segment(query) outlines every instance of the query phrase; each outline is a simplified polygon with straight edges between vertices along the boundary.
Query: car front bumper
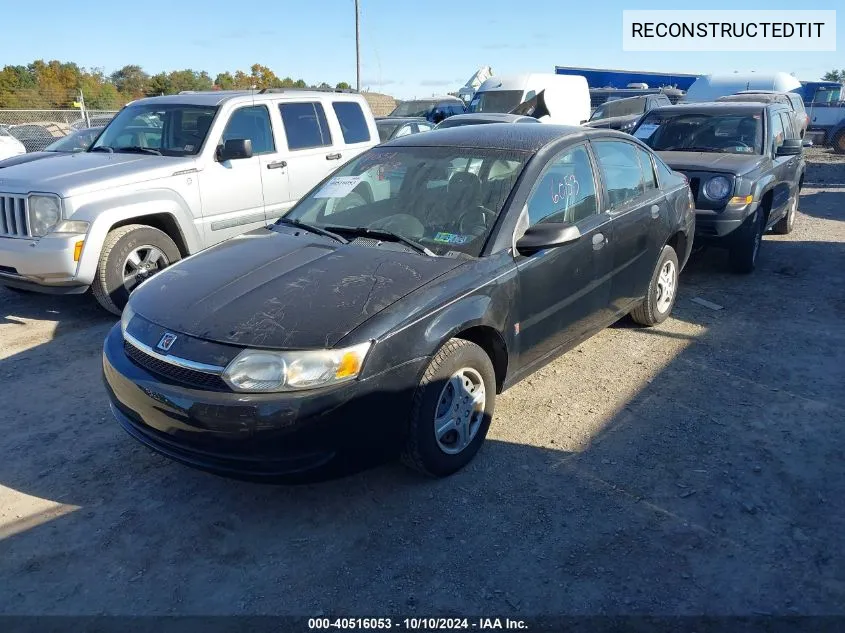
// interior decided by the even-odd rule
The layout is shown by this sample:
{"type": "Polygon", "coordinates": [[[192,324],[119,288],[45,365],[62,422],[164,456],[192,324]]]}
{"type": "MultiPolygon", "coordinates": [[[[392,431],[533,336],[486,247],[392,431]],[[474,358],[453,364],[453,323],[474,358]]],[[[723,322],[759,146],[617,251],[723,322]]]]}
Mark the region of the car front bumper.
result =
{"type": "Polygon", "coordinates": [[[272,394],[253,394],[201,390],[165,381],[135,364],[125,353],[119,323],[108,333],[103,350],[103,374],[113,413],[124,429],[136,439],[154,450],[184,464],[225,476],[253,480],[272,480],[330,469],[339,457],[359,452],[395,453],[404,435],[415,389],[428,359],[422,358],[407,362],[376,376],[326,389],[272,394]]]}
{"type": "Polygon", "coordinates": [[[757,201],[733,208],[729,206],[721,211],[706,210],[695,208],[696,220],[695,234],[697,238],[722,238],[728,236],[741,226],[749,216],[755,212],[758,205],[757,201]]]}
{"type": "Polygon", "coordinates": [[[0,238],[0,283],[38,292],[65,294],[72,294],[85,292],[89,286],[76,278],[78,262],[74,260],[74,252],[76,243],[85,239],[85,235],[67,234],[59,236],[53,235],[37,239],[9,238],[0,238]]]}

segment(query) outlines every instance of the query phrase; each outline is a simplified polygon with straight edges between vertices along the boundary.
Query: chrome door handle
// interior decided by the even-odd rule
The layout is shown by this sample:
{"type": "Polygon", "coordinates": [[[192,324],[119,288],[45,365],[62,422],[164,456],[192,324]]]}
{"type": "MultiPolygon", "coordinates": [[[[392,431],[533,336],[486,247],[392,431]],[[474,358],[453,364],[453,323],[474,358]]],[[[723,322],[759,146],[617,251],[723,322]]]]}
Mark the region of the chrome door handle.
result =
{"type": "Polygon", "coordinates": [[[654,204],[656,205],[652,205],[650,209],[651,213],[651,217],[654,219],[659,219],[660,209],[659,205],[654,204]]]}
{"type": "Polygon", "coordinates": [[[286,161],[282,160],[273,162],[267,164],[267,169],[277,169],[286,167],[287,165],[286,161]]]}
{"type": "Polygon", "coordinates": [[[600,233],[595,233],[592,238],[593,250],[599,250],[604,247],[607,242],[607,240],[604,235],[600,233]]]}
{"type": "Polygon", "coordinates": [[[327,154],[326,157],[327,160],[337,160],[341,158],[341,154],[339,153],[334,153],[330,154],[327,154]]]}

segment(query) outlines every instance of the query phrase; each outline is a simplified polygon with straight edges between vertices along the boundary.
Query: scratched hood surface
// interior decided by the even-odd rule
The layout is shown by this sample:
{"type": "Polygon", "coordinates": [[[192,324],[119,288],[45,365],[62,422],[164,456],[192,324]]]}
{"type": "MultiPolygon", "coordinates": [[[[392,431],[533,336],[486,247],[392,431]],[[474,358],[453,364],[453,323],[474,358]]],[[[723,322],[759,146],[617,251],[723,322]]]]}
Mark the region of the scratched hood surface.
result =
{"type": "Polygon", "coordinates": [[[163,271],[132,293],[132,307],[137,313],[166,328],[209,340],[253,347],[300,349],[330,347],[356,327],[396,301],[461,264],[462,260],[353,245],[344,245],[310,234],[293,235],[261,229],[223,243],[163,271]]]}

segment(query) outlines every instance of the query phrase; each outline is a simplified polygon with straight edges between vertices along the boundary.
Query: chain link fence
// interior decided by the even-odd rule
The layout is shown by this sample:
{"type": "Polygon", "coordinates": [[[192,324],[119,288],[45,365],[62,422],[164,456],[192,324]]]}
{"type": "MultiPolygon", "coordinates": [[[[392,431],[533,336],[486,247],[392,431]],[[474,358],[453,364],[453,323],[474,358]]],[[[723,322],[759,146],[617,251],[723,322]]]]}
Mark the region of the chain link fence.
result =
{"type": "Polygon", "coordinates": [[[116,110],[49,109],[0,109],[0,126],[23,145],[27,152],[41,151],[57,140],[77,130],[106,125],[116,113],[116,110]]]}

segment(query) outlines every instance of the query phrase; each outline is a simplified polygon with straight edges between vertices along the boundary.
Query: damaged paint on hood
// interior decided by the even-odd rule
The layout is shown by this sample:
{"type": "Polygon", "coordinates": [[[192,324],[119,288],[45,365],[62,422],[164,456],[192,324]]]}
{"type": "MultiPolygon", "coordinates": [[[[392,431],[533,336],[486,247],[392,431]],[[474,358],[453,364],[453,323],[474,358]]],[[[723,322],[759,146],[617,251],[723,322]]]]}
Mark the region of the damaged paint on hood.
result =
{"type": "Polygon", "coordinates": [[[301,349],[331,347],[352,330],[388,306],[462,264],[464,260],[402,252],[386,247],[368,247],[340,243],[302,232],[297,235],[261,229],[225,242],[195,257],[191,257],[161,272],[134,292],[131,299],[132,307],[138,314],[162,327],[208,340],[250,347],[301,349]]]}

